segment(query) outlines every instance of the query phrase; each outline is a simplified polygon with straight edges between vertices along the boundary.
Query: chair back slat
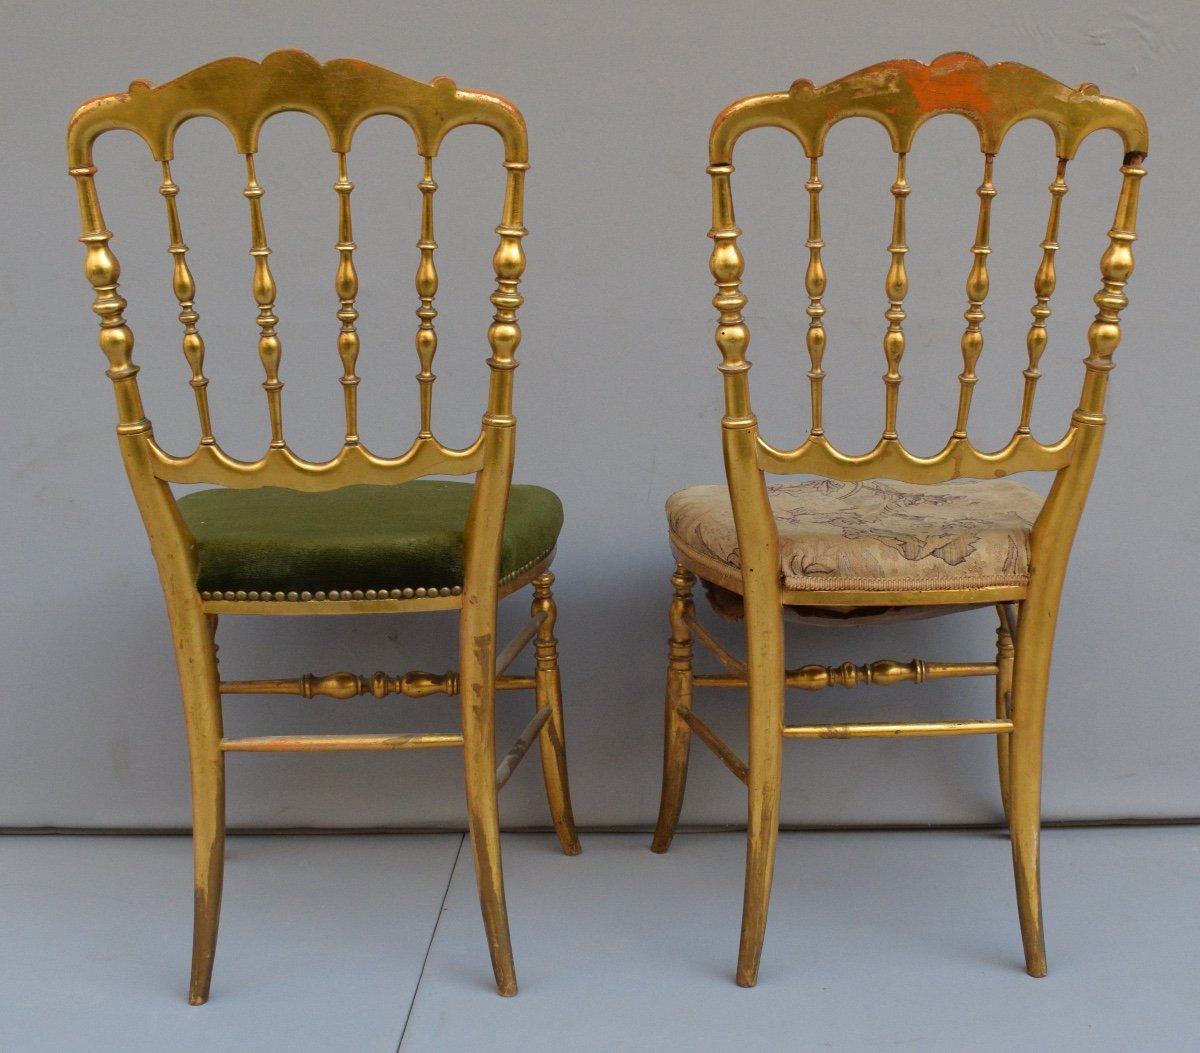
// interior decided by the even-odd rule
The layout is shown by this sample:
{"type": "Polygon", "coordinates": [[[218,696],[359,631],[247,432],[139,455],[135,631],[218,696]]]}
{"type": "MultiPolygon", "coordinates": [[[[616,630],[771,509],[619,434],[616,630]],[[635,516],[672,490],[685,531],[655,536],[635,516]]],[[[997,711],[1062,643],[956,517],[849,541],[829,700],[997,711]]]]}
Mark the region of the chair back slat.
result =
{"type": "Polygon", "coordinates": [[[418,376],[420,403],[420,437],[431,436],[432,390],[436,377],[431,370],[437,348],[437,335],[434,323],[438,313],[433,304],[438,288],[438,276],[434,256],[437,247],[434,224],[434,197],[439,185],[433,179],[433,158],[427,155],[424,159],[424,174],[418,185],[421,195],[421,222],[420,237],[417,245],[420,255],[415,281],[417,295],[420,301],[416,314],[420,321],[415,339],[420,369],[418,376]]]}
{"type": "Polygon", "coordinates": [[[883,380],[885,385],[885,422],[883,438],[891,441],[898,437],[896,429],[899,387],[903,379],[899,371],[906,344],[903,323],[907,316],[903,304],[908,291],[908,279],[905,257],[908,251],[906,228],[906,202],[911,190],[906,178],[906,153],[902,152],[897,155],[897,175],[891,191],[894,198],[892,236],[888,249],[891,259],[885,282],[885,291],[889,304],[885,317],[889,324],[883,339],[883,346],[887,367],[883,380]]]}
{"type": "Polygon", "coordinates": [[[349,179],[346,152],[338,152],[338,179],[332,186],[338,196],[338,243],[336,247],[339,257],[335,280],[335,290],[339,303],[337,317],[340,323],[337,345],[343,368],[343,375],[340,379],[343,389],[345,420],[345,445],[357,445],[359,441],[357,423],[357,390],[359,383],[356,368],[360,347],[360,339],[355,324],[359,316],[355,305],[359,289],[359,281],[353,256],[356,246],[354,242],[350,196],[355,186],[349,179]]]}
{"type": "Polygon", "coordinates": [[[172,287],[180,308],[178,319],[183,326],[182,351],[193,374],[189,384],[193,387],[201,434],[200,444],[211,445],[214,441],[207,395],[208,380],[203,373],[205,346],[198,329],[199,315],[195,307],[196,284],[187,261],[188,246],[184,243],[177,201],[179,187],[173,180],[169,161],[162,161],[163,180],[159,189],[166,206],[169,235],[168,251],[173,260],[172,287]]]}
{"type": "Polygon", "coordinates": [[[1028,364],[1024,374],[1025,380],[1018,434],[1029,434],[1037,383],[1040,377],[1039,363],[1048,341],[1047,323],[1051,315],[1049,303],[1057,282],[1055,259],[1059,246],[1059,227],[1063,199],[1068,191],[1065,175],[1068,160],[1060,157],[1054,181],[1049,186],[1051,201],[1045,236],[1041,244],[1042,258],[1034,279],[1035,304],[1030,308],[1033,319],[1027,337],[1028,364]]]}
{"type": "Polygon", "coordinates": [[[274,311],[277,288],[269,263],[271,250],[267,242],[262,206],[262,199],[265,193],[257,178],[253,152],[245,154],[247,181],[243,194],[249,203],[251,235],[250,255],[254,261],[252,287],[253,296],[258,308],[257,324],[259,328],[258,351],[266,377],[262,385],[267,397],[271,434],[270,448],[280,449],[286,447],[283,436],[281,396],[283,385],[278,374],[282,351],[281,341],[277,332],[278,318],[274,311]]]}
{"type": "Polygon", "coordinates": [[[821,254],[825,244],[822,235],[820,207],[820,193],[824,186],[819,175],[818,158],[814,157],[810,159],[810,174],[805,186],[809,199],[809,220],[806,247],[810,253],[805,275],[805,288],[810,301],[806,310],[809,320],[806,336],[806,344],[810,360],[810,370],[807,375],[810,382],[811,412],[811,436],[823,436],[822,382],[824,378],[823,359],[826,343],[826,336],[823,320],[826,311],[823,302],[827,281],[826,272],[821,254]]]}
{"type": "Polygon", "coordinates": [[[968,306],[964,314],[967,325],[960,343],[964,366],[963,372],[959,375],[960,391],[954,438],[965,439],[973,390],[977,380],[976,367],[983,348],[984,339],[981,326],[986,316],[983,305],[989,291],[988,257],[991,251],[990,242],[991,204],[997,192],[992,180],[994,154],[985,154],[983,181],[977,191],[980,200],[975,239],[972,249],[973,261],[966,284],[968,306]]]}

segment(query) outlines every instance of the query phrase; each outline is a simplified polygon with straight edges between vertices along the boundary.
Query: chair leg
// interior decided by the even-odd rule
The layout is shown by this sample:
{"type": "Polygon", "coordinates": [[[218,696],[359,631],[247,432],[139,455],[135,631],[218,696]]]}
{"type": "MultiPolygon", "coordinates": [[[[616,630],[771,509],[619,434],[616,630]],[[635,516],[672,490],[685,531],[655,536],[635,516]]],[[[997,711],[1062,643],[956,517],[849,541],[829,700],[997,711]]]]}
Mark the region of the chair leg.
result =
{"type": "Polygon", "coordinates": [[[535,592],[531,614],[536,617],[541,611],[547,614],[535,638],[536,667],[535,676],[535,696],[537,710],[551,707],[552,715],[539,735],[539,742],[545,786],[553,823],[564,853],[577,856],[581,850],[570,798],[562,705],[561,684],[557,655],[557,641],[554,635],[556,619],[556,606],[551,589],[555,579],[552,573],[546,572],[533,581],[535,592]]]}
{"type": "Polygon", "coordinates": [[[476,606],[463,606],[460,625],[460,695],[468,821],[483,920],[498,992],[505,997],[518,993],[509,929],[502,871],[496,777],[495,740],[495,627],[494,599],[489,611],[480,612],[476,606]]]}
{"type": "Polygon", "coordinates": [[[176,650],[188,738],[193,815],[194,891],[194,917],[192,962],[188,1001],[195,1006],[208,1000],[217,939],[223,881],[225,824],[224,757],[219,744],[223,734],[215,639],[217,617],[204,615],[197,609],[172,611],[172,628],[176,650]]]}
{"type": "Polygon", "coordinates": [[[1010,738],[1010,825],[1018,907],[1027,972],[1034,977],[1045,976],[1047,970],[1040,891],[1040,815],[1045,707],[1056,611],[1042,603],[1034,608],[1028,600],[1023,603],[1018,627],[1012,698],[1014,728],[1010,738]]]}
{"type": "Polygon", "coordinates": [[[690,727],[678,714],[678,707],[691,710],[693,694],[693,647],[691,631],[685,619],[695,611],[692,591],[696,577],[678,562],[672,578],[674,595],[670,608],[671,637],[669,647],[669,665],[666,690],[663,777],[659,814],[651,849],[658,853],[666,852],[671,844],[680,816],[686,784],[691,733],[690,727]]]}
{"type": "Polygon", "coordinates": [[[768,611],[747,596],[746,611],[749,740],[748,811],[748,836],[742,928],[736,979],[739,986],[753,987],[757,980],[769,904],[777,842],[781,785],[784,705],[784,666],[782,613],[777,603],[768,611]]]}
{"type": "MultiPolygon", "coordinates": [[[[997,606],[1000,624],[997,630],[997,664],[998,670],[996,682],[996,715],[998,719],[1010,719],[1012,712],[1011,704],[1014,655],[1014,646],[1004,606],[997,606]]],[[[1002,806],[1006,825],[1010,824],[1011,810],[1010,764],[1010,735],[997,735],[996,739],[999,781],[1002,806]]]]}

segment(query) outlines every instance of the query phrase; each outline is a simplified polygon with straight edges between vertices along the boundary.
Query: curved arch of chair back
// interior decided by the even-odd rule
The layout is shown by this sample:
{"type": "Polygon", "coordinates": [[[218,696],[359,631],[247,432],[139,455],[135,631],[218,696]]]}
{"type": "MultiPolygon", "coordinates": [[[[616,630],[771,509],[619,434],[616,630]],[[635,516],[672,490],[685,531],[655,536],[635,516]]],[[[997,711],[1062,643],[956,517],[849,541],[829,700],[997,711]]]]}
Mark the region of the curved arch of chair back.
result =
{"type": "Polygon", "coordinates": [[[1132,271],[1138,190],[1149,140],[1144,116],[1127,101],[1101,96],[1094,84],[1072,89],[1030,68],[1010,62],[989,66],[970,55],[954,52],[925,65],[908,59],[881,63],[820,87],[801,79],[785,92],[753,96],[732,104],[716,118],[710,139],[713,216],[711,268],[718,290],[713,302],[720,313],[716,334],[724,378],[726,411],[723,421],[727,466],[745,573],[754,565],[769,567],[774,527],[765,493],[764,474],[811,474],[848,481],[880,477],[932,484],[958,478],[992,478],[1026,470],[1059,472],[1034,534],[1034,567],[1063,563],[1086,496],[1103,430],[1107,376],[1120,338],[1119,314],[1127,303],[1124,288],[1132,271]],[[826,274],[822,258],[819,163],[828,130],[839,120],[854,116],[873,119],[885,127],[896,155],[893,221],[885,276],[884,423],[878,444],[865,454],[849,455],[834,447],[825,435],[822,408],[826,274]],[[954,431],[938,454],[919,458],[904,447],[896,427],[905,346],[904,301],[908,289],[905,203],[910,190],[904,167],[916,131],[927,119],[946,112],[965,116],[977,129],[984,160],[972,264],[967,277],[958,408],[954,431]],[[810,163],[806,280],[812,418],[807,438],[795,449],[778,450],[760,437],[749,394],[748,328],[741,312],[748,300],[741,290],[743,267],[731,190],[734,144],[748,130],[769,126],[788,130],[798,139],[810,163]],[[984,302],[988,292],[993,160],[1011,126],[1026,119],[1038,119],[1052,128],[1058,157],[1040,265],[1035,273],[1021,415],[1010,441],[998,451],[981,451],[969,439],[968,427],[976,365],[983,349],[984,302]],[[1099,312],[1090,327],[1082,396],[1065,433],[1050,444],[1037,441],[1030,426],[1055,281],[1055,257],[1066,168],[1085,138],[1100,129],[1117,132],[1124,144],[1123,178],[1107,248],[1100,262],[1102,286],[1094,298],[1099,312]],[[1042,559],[1051,540],[1062,558],[1042,559]]]}
{"type": "MultiPolygon", "coordinates": [[[[503,98],[459,89],[445,77],[426,85],[358,60],[338,59],[323,64],[299,51],[280,51],[259,62],[235,57],[214,62],[158,87],[137,80],[128,92],[96,98],[77,109],[68,127],[68,160],[78,190],[87,277],[96,292],[92,310],[100,317],[99,343],[108,360],[119,413],[118,432],[127,468],[162,569],[161,543],[174,530],[176,538],[188,537],[167,483],[208,483],[237,489],[270,485],[315,492],[358,483],[397,483],[432,474],[479,474],[467,533],[487,519],[498,539],[513,459],[512,375],[521,334],[516,314],[523,300],[517,289],[524,269],[523,182],[528,165],[526,129],[520,113],[503,98]],[[303,459],[290,450],[284,437],[281,372],[282,345],[275,308],[276,291],[255,164],[259,132],[267,118],[284,111],[307,112],[323,125],[336,158],[337,262],[333,273],[346,436],[336,456],[320,463],[303,459]],[[355,131],[368,116],[395,115],[411,126],[424,167],[415,290],[420,429],[409,449],[395,458],[373,454],[358,434],[356,364],[361,344],[355,326],[359,281],[355,266],[348,156],[355,131]],[[245,161],[253,292],[271,440],[263,456],[253,461],[236,460],[222,449],[211,425],[195,281],[189,266],[178,204],[180,189],[171,174],[175,134],[181,123],[199,115],[217,119],[228,129],[245,161]],[[478,437],[464,449],[441,444],[432,432],[433,363],[437,348],[434,301],[439,283],[435,262],[433,160],[446,133],[466,123],[492,127],[502,137],[506,186],[494,263],[497,286],[491,298],[496,313],[489,331],[491,379],[487,405],[478,437]],[[114,128],[134,131],[162,166],[173,290],[179,305],[183,353],[191,370],[200,435],[195,451],[178,457],[159,447],[143,410],[132,353],[135,339],[123,316],[126,305],[118,290],[120,266],[112,251],[96,188],[93,142],[114,128]]],[[[183,563],[195,557],[185,543],[183,563]]]]}

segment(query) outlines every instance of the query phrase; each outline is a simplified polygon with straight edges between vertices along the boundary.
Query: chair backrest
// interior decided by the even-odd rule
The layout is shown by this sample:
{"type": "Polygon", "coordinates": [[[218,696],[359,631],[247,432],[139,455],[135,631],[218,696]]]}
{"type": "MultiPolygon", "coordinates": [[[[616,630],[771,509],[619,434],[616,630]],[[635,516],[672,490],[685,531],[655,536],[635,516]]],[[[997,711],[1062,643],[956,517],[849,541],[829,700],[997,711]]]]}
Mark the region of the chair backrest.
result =
{"type": "Polygon", "coordinates": [[[135,492],[158,483],[207,483],[239,488],[273,485],[306,490],[330,489],[363,482],[399,482],[429,474],[465,474],[484,471],[504,477],[499,491],[505,495],[512,462],[512,375],[520,333],[516,313],[523,301],[517,289],[524,269],[523,182],[528,163],[526,130],[520,113],[503,98],[459,89],[445,77],[426,85],[357,60],[339,59],[322,64],[299,51],[280,51],[260,63],[237,57],[214,62],[158,87],[134,81],[128,92],[96,98],[77,109],[70,123],[67,140],[70,171],[77,184],[86,256],[85,272],[96,293],[93,309],[100,319],[100,345],[108,359],[119,411],[119,432],[135,492]],[[285,443],[276,289],[255,162],[261,125],[271,116],[285,111],[305,112],[323,124],[336,160],[337,262],[331,262],[345,419],[344,442],[335,456],[320,463],[299,458],[285,443]],[[411,447],[400,456],[377,456],[358,436],[357,362],[361,343],[356,328],[359,279],[355,266],[348,153],[356,130],[365,119],[382,113],[399,117],[411,127],[424,168],[415,291],[420,427],[411,447]],[[176,130],[195,116],[214,117],[228,128],[245,163],[254,300],[271,438],[268,450],[254,462],[235,459],[223,450],[212,427],[195,281],[189,266],[178,204],[181,191],[171,174],[176,130]],[[433,363],[437,347],[435,299],[438,289],[434,233],[434,161],[445,134],[465,123],[486,125],[501,135],[507,182],[495,256],[494,321],[489,330],[491,381],[480,435],[465,448],[450,448],[436,440],[432,428],[433,363]],[[132,355],[134,338],[124,318],[125,302],[117,290],[120,271],[102,215],[94,179],[93,142],[113,128],[137,132],[161,166],[174,293],[199,424],[199,443],[193,451],[177,457],[158,446],[143,411],[132,355]]]}
{"type": "Polygon", "coordinates": [[[730,105],[716,118],[710,138],[709,163],[713,197],[711,270],[719,291],[712,301],[720,313],[715,339],[724,361],[726,462],[736,515],[743,524],[756,512],[768,519],[763,474],[809,474],[843,480],[890,478],[917,483],[935,483],[957,478],[992,478],[1026,470],[1058,472],[1045,512],[1065,534],[1068,547],[1088,489],[1103,428],[1106,381],[1120,336],[1119,313],[1127,304],[1124,288],[1132,271],[1138,189],[1149,141],[1143,114],[1124,100],[1105,97],[1091,83],[1072,89],[1028,67],[1010,62],[989,66],[969,54],[952,53],[925,65],[911,60],[886,61],[820,87],[799,79],[785,92],[748,97],[730,105]],[[950,112],[968,118],[978,133],[984,161],[972,262],[966,282],[966,326],[961,338],[962,363],[955,428],[942,449],[931,457],[916,456],[902,444],[897,429],[906,315],[906,160],[918,128],[929,118],[950,112]],[[853,456],[835,448],[825,434],[822,400],[826,274],[823,262],[819,163],[829,129],[840,120],[854,116],[872,119],[885,128],[896,156],[893,216],[885,279],[883,429],[875,447],[853,456]],[[750,403],[747,351],[749,331],[741,311],[748,300],[741,290],[743,266],[731,191],[733,149],[741,134],[759,127],[778,127],[795,135],[809,160],[806,290],[808,300],[807,350],[810,359],[811,425],[806,439],[795,449],[779,450],[762,439],[750,403]],[[979,450],[967,435],[977,364],[983,348],[984,303],[988,293],[993,161],[1008,131],[1020,120],[1040,120],[1052,129],[1058,158],[1040,264],[1033,279],[1034,298],[1020,416],[1011,439],[998,451],[979,450]],[[1124,144],[1123,178],[1107,248],[1100,262],[1102,285],[1094,300],[1099,310],[1090,328],[1082,396],[1063,436],[1048,444],[1035,440],[1030,424],[1056,279],[1055,258],[1067,166],[1086,137],[1103,128],[1117,132],[1124,144]]]}

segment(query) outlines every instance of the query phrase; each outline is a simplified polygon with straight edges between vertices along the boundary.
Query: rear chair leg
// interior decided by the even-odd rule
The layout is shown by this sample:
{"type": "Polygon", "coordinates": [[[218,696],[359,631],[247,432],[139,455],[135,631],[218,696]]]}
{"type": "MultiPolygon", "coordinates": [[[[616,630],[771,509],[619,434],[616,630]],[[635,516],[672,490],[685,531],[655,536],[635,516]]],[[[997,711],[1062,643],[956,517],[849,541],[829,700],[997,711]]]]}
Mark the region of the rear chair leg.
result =
{"type": "Polygon", "coordinates": [[[188,739],[193,816],[194,890],[194,919],[192,961],[188,1002],[199,1006],[208,1000],[217,939],[223,881],[225,822],[224,757],[220,744],[223,733],[215,639],[217,617],[203,615],[197,606],[170,611],[188,739]]]}
{"type": "Polygon", "coordinates": [[[691,733],[690,726],[679,716],[678,707],[691,710],[693,695],[693,650],[692,635],[686,619],[694,615],[693,588],[696,577],[678,562],[672,578],[674,593],[669,612],[671,630],[666,698],[663,775],[660,809],[651,850],[660,854],[668,850],[679,820],[686,784],[691,733]]]}
{"type": "Polygon", "coordinates": [[[518,993],[505,898],[501,858],[495,760],[495,625],[493,597],[490,613],[464,604],[460,625],[460,697],[468,820],[483,921],[498,992],[506,997],[518,993]]]}
{"type": "Polygon", "coordinates": [[[548,570],[533,581],[535,592],[531,612],[534,617],[544,612],[545,616],[535,638],[536,669],[535,676],[536,709],[552,708],[552,715],[539,734],[539,742],[546,793],[555,829],[565,854],[576,855],[581,851],[571,803],[566,758],[560,675],[557,657],[557,641],[555,637],[556,606],[551,589],[555,578],[548,570]]]}
{"type": "Polygon", "coordinates": [[[1014,729],[1011,735],[1010,757],[1011,833],[1017,900],[1027,972],[1035,978],[1047,975],[1040,886],[1040,821],[1045,709],[1055,617],[1055,610],[1044,603],[1034,605],[1028,600],[1023,603],[1018,627],[1012,700],[1014,729]]]}
{"type": "Polygon", "coordinates": [[[736,980],[741,987],[756,985],[764,939],[777,845],[781,788],[785,682],[782,613],[778,604],[760,616],[757,612],[763,608],[747,596],[746,613],[749,743],[747,858],[742,925],[736,980]]]}

